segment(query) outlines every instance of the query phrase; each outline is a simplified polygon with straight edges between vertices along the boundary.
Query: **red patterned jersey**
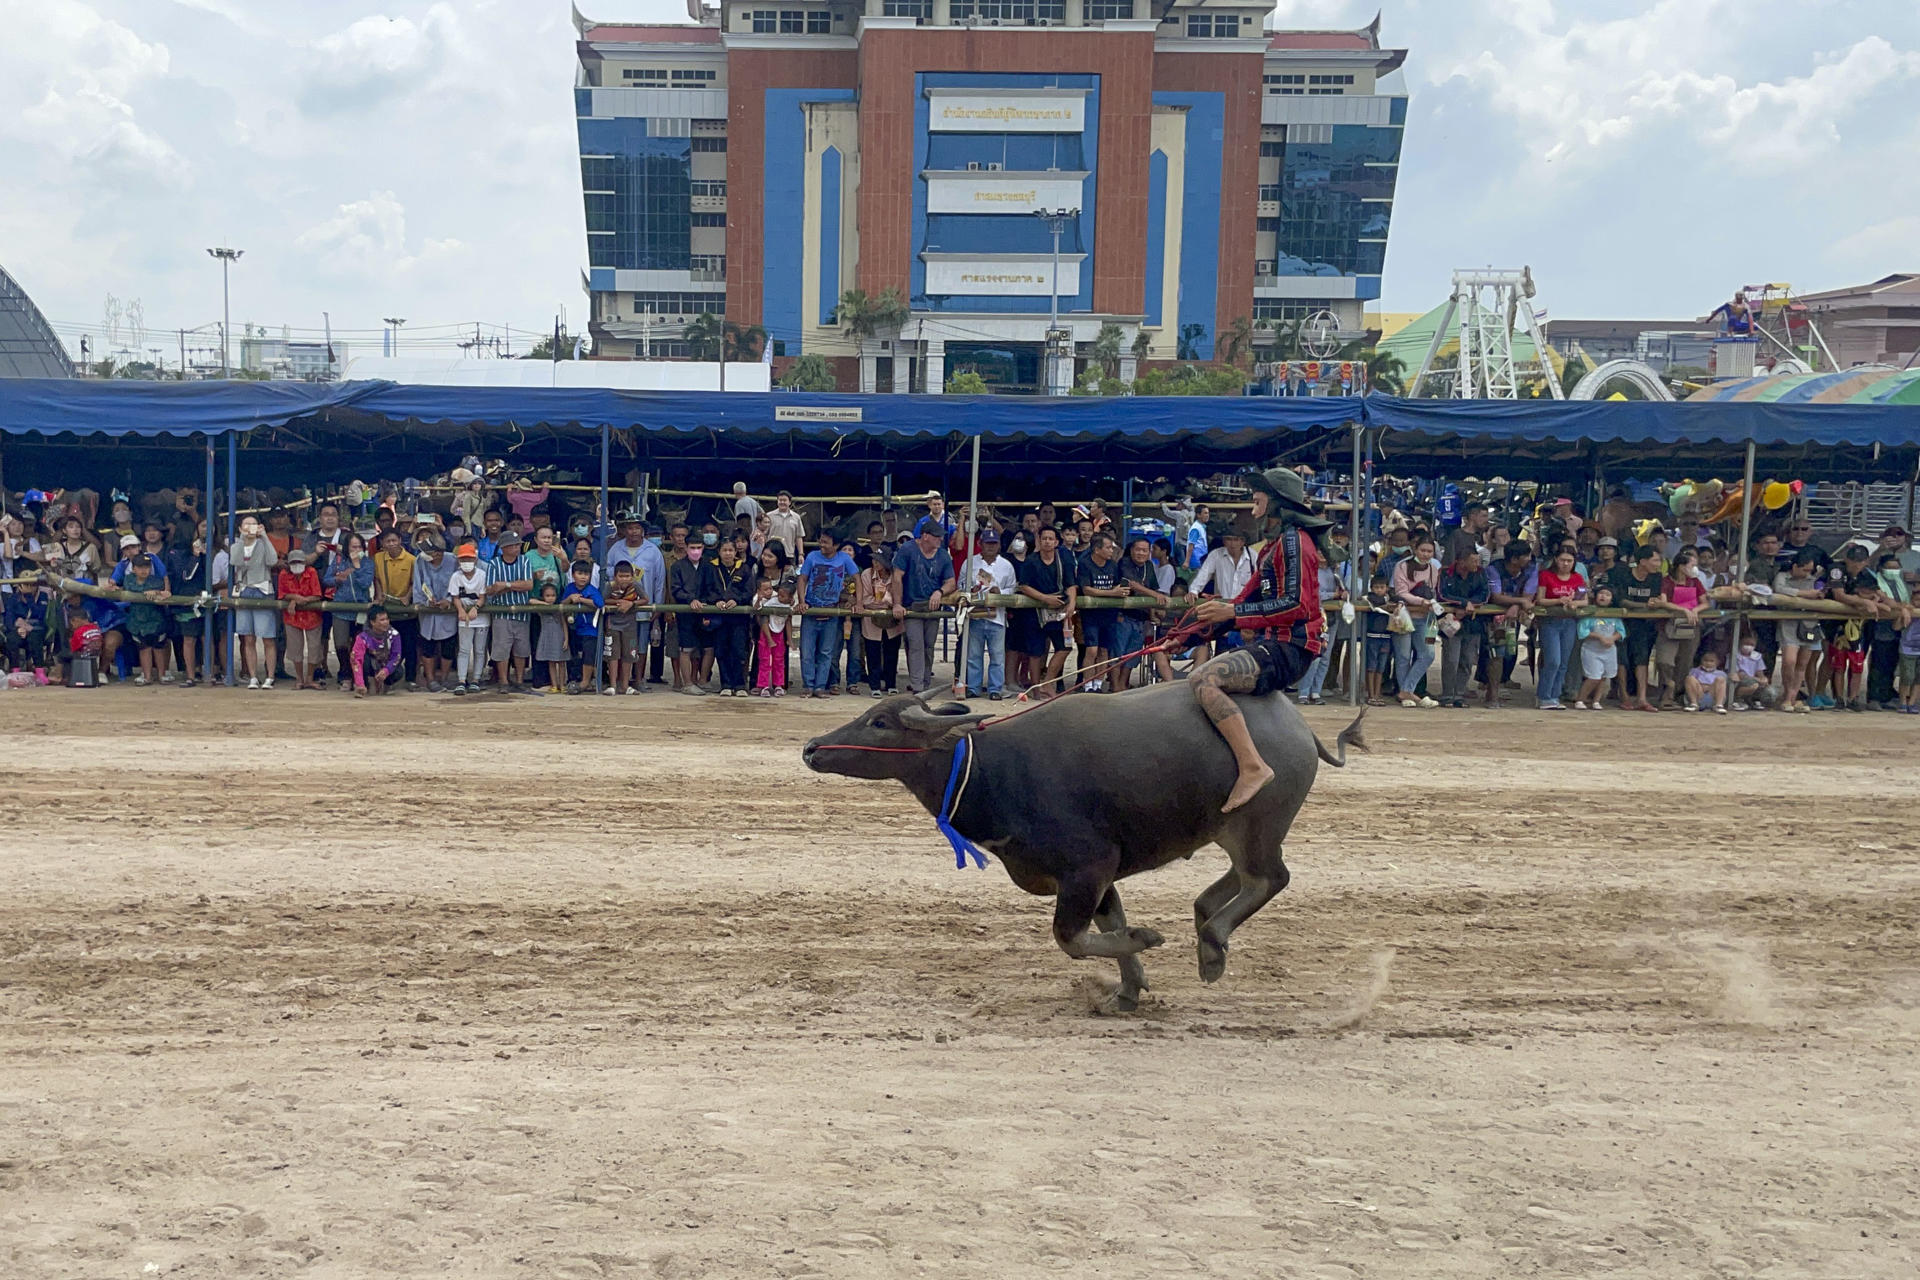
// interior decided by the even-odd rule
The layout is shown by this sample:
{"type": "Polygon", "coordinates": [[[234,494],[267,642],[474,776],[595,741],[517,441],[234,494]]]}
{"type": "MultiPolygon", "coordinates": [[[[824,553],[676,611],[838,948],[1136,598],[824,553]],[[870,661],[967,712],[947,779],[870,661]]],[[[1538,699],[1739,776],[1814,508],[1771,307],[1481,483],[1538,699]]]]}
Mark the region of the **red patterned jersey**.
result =
{"type": "Polygon", "coordinates": [[[1304,537],[1297,527],[1288,526],[1262,551],[1257,572],[1235,602],[1235,626],[1244,633],[1297,645],[1314,655],[1322,651],[1326,622],[1319,594],[1319,554],[1312,537],[1304,537]]]}

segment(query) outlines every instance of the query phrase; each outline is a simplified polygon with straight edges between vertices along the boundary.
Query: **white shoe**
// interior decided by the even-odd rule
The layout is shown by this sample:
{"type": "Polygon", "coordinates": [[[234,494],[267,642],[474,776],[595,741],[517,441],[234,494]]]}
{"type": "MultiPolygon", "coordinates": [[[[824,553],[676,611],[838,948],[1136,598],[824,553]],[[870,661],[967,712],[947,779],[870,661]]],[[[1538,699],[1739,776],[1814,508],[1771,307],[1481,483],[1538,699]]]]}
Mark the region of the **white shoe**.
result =
{"type": "Polygon", "coordinates": [[[1584,710],[1588,709],[1588,704],[1583,700],[1576,700],[1572,707],[1577,710],[1584,710]]]}
{"type": "Polygon", "coordinates": [[[247,686],[248,690],[258,690],[261,686],[257,677],[250,677],[247,686]]]}
{"type": "Polygon", "coordinates": [[[261,683],[260,688],[264,690],[270,690],[273,686],[273,677],[270,676],[261,683]]]}
{"type": "Polygon", "coordinates": [[[1429,709],[1438,707],[1439,703],[1430,697],[1421,697],[1418,702],[1419,707],[1429,709]]]}

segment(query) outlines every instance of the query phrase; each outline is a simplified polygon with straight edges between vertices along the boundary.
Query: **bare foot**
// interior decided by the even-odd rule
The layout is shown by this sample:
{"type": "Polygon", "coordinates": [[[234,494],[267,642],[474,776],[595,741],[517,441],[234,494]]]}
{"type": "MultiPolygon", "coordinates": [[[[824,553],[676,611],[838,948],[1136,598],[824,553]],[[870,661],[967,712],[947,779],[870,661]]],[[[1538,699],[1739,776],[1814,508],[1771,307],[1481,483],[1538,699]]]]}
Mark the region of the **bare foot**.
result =
{"type": "Polygon", "coordinates": [[[1269,782],[1275,777],[1271,768],[1262,763],[1257,773],[1242,771],[1226,802],[1222,807],[1222,812],[1230,812],[1248,802],[1269,782]]]}

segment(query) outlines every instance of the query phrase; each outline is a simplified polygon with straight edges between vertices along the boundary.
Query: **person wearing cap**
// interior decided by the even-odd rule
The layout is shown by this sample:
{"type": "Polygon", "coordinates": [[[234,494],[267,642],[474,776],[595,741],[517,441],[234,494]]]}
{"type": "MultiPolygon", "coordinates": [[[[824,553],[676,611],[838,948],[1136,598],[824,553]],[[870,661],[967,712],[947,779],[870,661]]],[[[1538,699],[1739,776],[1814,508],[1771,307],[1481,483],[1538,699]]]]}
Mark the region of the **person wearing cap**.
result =
{"type": "Polygon", "coordinates": [[[1281,467],[1251,476],[1252,514],[1256,520],[1277,520],[1279,528],[1258,561],[1255,577],[1235,599],[1205,601],[1194,610],[1195,620],[1241,633],[1244,644],[1197,666],[1187,679],[1197,701],[1233,751],[1240,774],[1222,809],[1228,812],[1244,804],[1275,776],[1260,755],[1232,694],[1266,695],[1288,687],[1300,678],[1322,648],[1326,623],[1318,592],[1319,555],[1313,536],[1331,524],[1308,499],[1299,475],[1281,467]]]}
{"type": "Polygon", "coordinates": [[[771,536],[784,544],[789,562],[795,562],[801,558],[805,537],[804,521],[800,513],[793,507],[791,494],[783,489],[776,496],[775,509],[768,513],[768,531],[771,536]]]}
{"type": "Polygon", "coordinates": [[[487,599],[488,581],[486,566],[480,559],[477,546],[470,542],[458,546],[455,555],[457,566],[448,583],[448,595],[454,605],[457,646],[454,695],[461,696],[481,688],[487,665],[489,617],[482,611],[487,599]]]}
{"type": "Polygon", "coordinates": [[[316,665],[324,671],[324,652],[321,640],[322,612],[312,607],[324,601],[319,575],[309,563],[308,553],[299,547],[289,551],[278,574],[277,588],[286,626],[285,658],[294,675],[297,689],[319,690],[322,686],[313,678],[316,665]]]}
{"type": "MultiPolygon", "coordinates": [[[[248,514],[239,524],[239,540],[228,549],[233,594],[239,599],[263,599],[273,597],[280,558],[256,517],[248,514]]],[[[278,612],[273,609],[243,606],[235,608],[233,626],[242,667],[247,672],[249,689],[271,689],[277,661],[278,612]]]]}
{"type": "Polygon", "coordinates": [[[168,585],[161,562],[142,548],[136,547],[117,569],[115,579],[122,590],[142,598],[126,605],[124,630],[115,634],[126,634],[136,652],[138,671],[133,683],[142,686],[158,682],[165,663],[167,622],[164,609],[156,603],[166,597],[168,585]]]}
{"type": "MultiPolygon", "coordinates": [[[[1006,608],[975,607],[966,619],[965,694],[969,697],[987,696],[994,701],[1003,699],[1006,632],[1006,608]]],[[[978,552],[967,560],[963,576],[968,596],[1013,595],[1018,587],[1017,575],[1012,562],[1000,556],[1001,540],[998,530],[991,523],[978,534],[978,552]]]]}
{"type": "Polygon", "coordinates": [[[1910,590],[1920,586],[1920,550],[1913,549],[1909,532],[1902,526],[1894,525],[1884,529],[1879,538],[1879,552],[1883,555],[1891,554],[1898,558],[1901,574],[1910,590]]]}
{"type": "Polygon", "coordinates": [[[419,553],[416,557],[410,599],[418,611],[415,622],[418,678],[430,693],[439,693],[454,682],[446,679],[456,668],[455,642],[457,626],[450,594],[450,583],[457,566],[454,559],[446,555],[444,539],[437,528],[425,528],[416,536],[419,553]]]}
{"type": "Polygon", "coordinates": [[[487,565],[489,603],[504,607],[506,611],[492,615],[490,630],[491,656],[494,662],[498,687],[502,692],[525,692],[525,676],[532,657],[531,614],[520,607],[529,603],[534,583],[522,560],[522,539],[518,533],[507,529],[497,538],[498,554],[487,565]]]}

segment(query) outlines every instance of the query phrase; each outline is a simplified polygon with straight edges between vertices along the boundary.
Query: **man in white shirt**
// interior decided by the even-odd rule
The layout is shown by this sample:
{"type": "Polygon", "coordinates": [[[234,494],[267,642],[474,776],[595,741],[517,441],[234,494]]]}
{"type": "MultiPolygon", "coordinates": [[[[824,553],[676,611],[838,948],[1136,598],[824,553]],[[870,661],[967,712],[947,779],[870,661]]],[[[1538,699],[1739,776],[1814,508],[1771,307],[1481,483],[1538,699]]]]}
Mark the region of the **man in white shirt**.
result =
{"type": "Polygon", "coordinates": [[[804,522],[800,513],[793,508],[791,494],[783,489],[777,494],[775,511],[768,513],[770,535],[785,546],[790,564],[797,564],[801,558],[801,548],[805,540],[804,522]]]}
{"type": "Polygon", "coordinates": [[[1225,532],[1221,545],[1207,554],[1189,588],[1189,604],[1204,595],[1213,595],[1226,600],[1236,600],[1253,577],[1256,569],[1255,557],[1247,548],[1244,531],[1236,528],[1225,532]]]}
{"type": "MultiPolygon", "coordinates": [[[[1006,609],[975,609],[967,617],[966,693],[970,698],[985,695],[996,702],[1003,697],[1006,626],[1006,609]]],[[[1000,557],[1000,533],[991,523],[978,533],[979,553],[969,559],[961,576],[964,590],[972,596],[1015,594],[1018,576],[1011,562],[1000,557]]]]}

